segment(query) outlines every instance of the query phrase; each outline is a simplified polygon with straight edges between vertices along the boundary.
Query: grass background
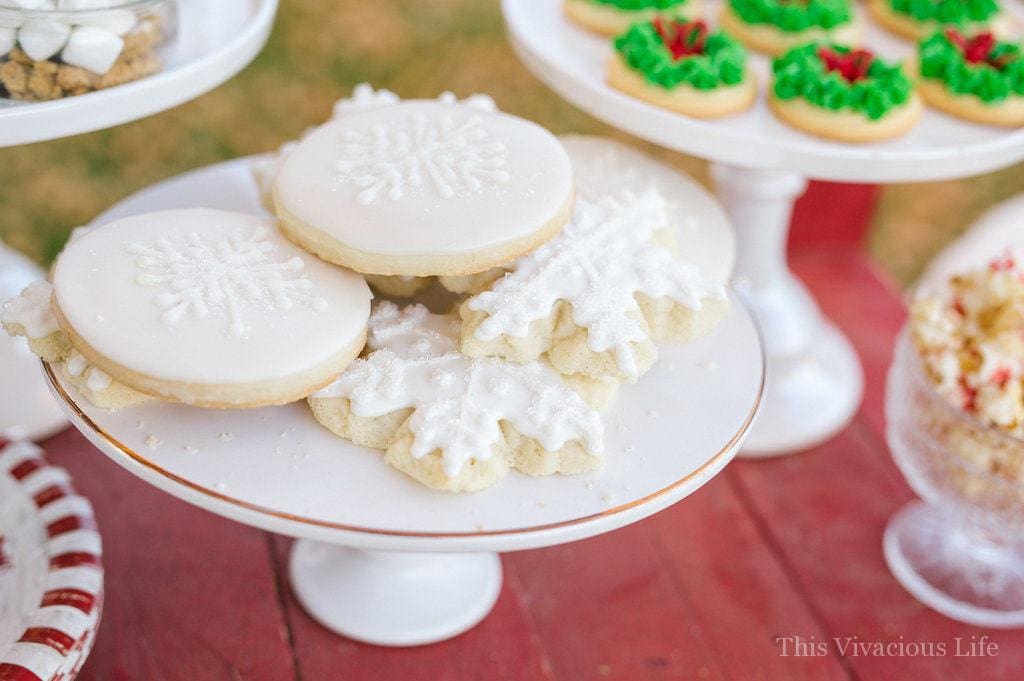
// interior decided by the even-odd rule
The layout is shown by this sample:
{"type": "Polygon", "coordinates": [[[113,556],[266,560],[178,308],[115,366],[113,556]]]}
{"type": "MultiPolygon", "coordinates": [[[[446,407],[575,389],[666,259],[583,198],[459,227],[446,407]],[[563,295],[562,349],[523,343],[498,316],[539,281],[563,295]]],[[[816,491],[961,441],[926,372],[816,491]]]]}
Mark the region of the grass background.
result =
{"type": "MultiPolygon", "coordinates": [[[[348,93],[354,84],[366,81],[408,97],[431,97],[447,89],[463,96],[477,91],[492,94],[502,109],[534,120],[556,132],[581,132],[626,137],[567,105],[525,70],[507,45],[497,0],[282,0],[277,23],[269,44],[256,61],[232,81],[178,109],[116,128],[62,140],[0,150],[0,238],[44,264],[53,259],[73,227],[84,223],[121,198],[156,181],[213,162],[272,149],[327,117],[334,101],[348,93]]],[[[867,244],[875,256],[898,280],[909,284],[932,256],[990,206],[1024,189],[1024,164],[970,180],[884,187],[867,244]]],[[[648,149],[706,182],[706,163],[644,145],[648,149]]]]}

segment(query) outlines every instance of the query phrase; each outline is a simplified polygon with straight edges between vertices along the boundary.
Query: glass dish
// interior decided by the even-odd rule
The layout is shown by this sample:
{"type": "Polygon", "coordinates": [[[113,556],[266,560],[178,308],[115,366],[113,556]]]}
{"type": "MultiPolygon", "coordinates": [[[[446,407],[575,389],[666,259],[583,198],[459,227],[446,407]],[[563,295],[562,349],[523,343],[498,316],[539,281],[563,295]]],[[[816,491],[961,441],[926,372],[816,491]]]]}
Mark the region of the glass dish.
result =
{"type": "Polygon", "coordinates": [[[921,500],[909,503],[890,520],[884,536],[885,557],[896,578],[915,597],[936,610],[956,620],[991,628],[1024,626],[1024,440],[982,422],[948,402],[934,390],[905,328],[898,340],[886,390],[887,439],[893,458],[921,500]]]}
{"type": "Polygon", "coordinates": [[[101,90],[151,75],[163,69],[159,49],[173,39],[177,25],[176,1],[169,0],[0,0],[0,97],[23,101],[45,101],[101,90]]]}

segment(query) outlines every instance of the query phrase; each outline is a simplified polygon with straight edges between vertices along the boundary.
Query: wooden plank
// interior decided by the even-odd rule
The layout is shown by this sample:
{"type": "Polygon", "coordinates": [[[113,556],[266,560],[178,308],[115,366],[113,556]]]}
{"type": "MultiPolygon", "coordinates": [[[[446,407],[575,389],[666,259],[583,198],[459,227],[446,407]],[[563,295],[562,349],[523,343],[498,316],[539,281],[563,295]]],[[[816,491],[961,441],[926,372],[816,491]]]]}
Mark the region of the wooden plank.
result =
{"type": "Polygon", "coordinates": [[[835,657],[812,659],[780,658],[775,651],[775,636],[793,622],[814,629],[810,614],[724,479],[716,479],[687,499],[648,520],[604,536],[568,545],[507,556],[505,561],[516,568],[539,638],[550,651],[554,670],[559,679],[650,679],[673,678],[714,679],[847,679],[835,657]]]}
{"type": "Polygon", "coordinates": [[[294,678],[291,651],[287,641],[267,535],[185,504],[132,476],[98,452],[76,431],[69,430],[44,443],[49,460],[70,470],[77,488],[92,501],[103,538],[106,594],[103,618],[93,652],[79,677],[80,681],[223,681],[227,680],[278,681],[294,678]]]}
{"type": "MultiPolygon", "coordinates": [[[[294,647],[299,678],[309,680],[344,679],[348,681],[374,680],[429,681],[453,681],[485,678],[489,681],[542,681],[554,679],[544,649],[534,633],[515,588],[517,579],[509,573],[507,560],[505,585],[494,610],[482,623],[470,631],[449,641],[415,648],[393,649],[359,643],[339,636],[322,627],[304,612],[289,589],[285,595],[288,623],[294,647]]],[[[284,575],[290,540],[278,537],[274,544],[279,574],[284,575]]]]}

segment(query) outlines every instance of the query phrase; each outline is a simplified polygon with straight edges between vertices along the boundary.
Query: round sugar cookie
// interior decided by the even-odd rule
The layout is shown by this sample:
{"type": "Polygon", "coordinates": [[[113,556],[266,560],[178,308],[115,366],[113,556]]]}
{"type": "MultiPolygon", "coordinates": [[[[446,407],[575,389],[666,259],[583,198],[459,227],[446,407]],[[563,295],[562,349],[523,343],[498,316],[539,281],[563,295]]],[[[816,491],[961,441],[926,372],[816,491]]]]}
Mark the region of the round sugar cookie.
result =
{"type": "Polygon", "coordinates": [[[67,244],[53,270],[53,309],[73,348],[120,383],[143,393],[171,401],[206,407],[237,408],[287,403],[303,398],[333,380],[364,348],[371,295],[362,276],[321,261],[299,249],[282,236],[273,220],[238,213],[207,209],[184,209],[141,214],[96,227],[67,244]]]}
{"type": "Polygon", "coordinates": [[[292,240],[326,260],[369,274],[421,276],[474,274],[508,262],[532,250],[558,233],[570,214],[573,203],[572,168],[563,147],[553,135],[536,124],[502,113],[485,111],[454,102],[419,100],[353,113],[322,126],[298,144],[283,163],[274,185],[274,203],[284,231],[292,240]]]}

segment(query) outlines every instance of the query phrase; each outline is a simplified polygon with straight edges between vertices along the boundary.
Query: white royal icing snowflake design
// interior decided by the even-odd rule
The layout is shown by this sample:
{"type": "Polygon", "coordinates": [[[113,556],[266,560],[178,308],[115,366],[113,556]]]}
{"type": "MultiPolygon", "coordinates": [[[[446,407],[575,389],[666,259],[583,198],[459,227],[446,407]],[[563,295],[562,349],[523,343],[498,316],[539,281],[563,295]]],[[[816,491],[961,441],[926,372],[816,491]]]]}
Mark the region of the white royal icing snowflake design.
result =
{"type": "Polygon", "coordinates": [[[573,322],[588,330],[588,345],[594,352],[614,351],[619,368],[634,379],[638,372],[636,357],[630,343],[648,338],[645,328],[629,314],[640,309],[634,294],[643,293],[654,298],[667,297],[691,309],[700,310],[702,297],[725,297],[724,287],[703,277],[696,266],[680,261],[667,249],[650,241],[654,233],[669,226],[664,200],[658,191],[651,189],[640,195],[625,193],[621,198],[607,197],[596,203],[578,199],[572,219],[558,236],[513,264],[512,272],[496,282],[491,289],[468,300],[469,309],[487,312],[487,317],[474,332],[479,341],[493,340],[502,334],[525,338],[533,321],[550,316],[559,299],[571,303],[573,322]]]}
{"type": "Polygon", "coordinates": [[[492,358],[472,359],[458,352],[459,322],[456,318],[432,314],[420,304],[402,309],[390,302],[379,303],[369,322],[369,346],[375,350],[368,357],[354,361],[334,383],[313,396],[318,398],[343,397],[350,399],[352,411],[360,417],[374,417],[411,407],[414,411],[408,425],[414,436],[411,453],[417,459],[440,449],[445,474],[455,477],[468,460],[488,460],[493,444],[501,438],[500,421],[508,421],[523,435],[537,439],[546,450],[556,451],[572,439],[581,442],[594,456],[603,453],[603,425],[599,415],[550,368],[538,362],[518,364],[492,358]]]}
{"type": "Polygon", "coordinates": [[[499,185],[510,181],[510,174],[502,168],[506,163],[506,148],[503,142],[492,139],[480,116],[449,114],[434,116],[418,113],[406,119],[385,124],[376,124],[360,130],[346,130],[342,135],[342,153],[334,168],[340,179],[361,189],[357,197],[360,204],[372,205],[384,195],[395,202],[410,193],[421,191],[428,183],[442,199],[448,199],[482,189],[486,185],[499,185]]]}
{"type": "Polygon", "coordinates": [[[245,308],[289,309],[297,302],[306,304],[314,311],[323,311],[328,305],[326,300],[312,294],[313,284],[304,274],[304,263],[299,256],[284,260],[274,257],[277,247],[264,228],[234,230],[227,234],[209,235],[192,232],[176,237],[163,237],[150,244],[128,244],[127,253],[137,256],[136,265],[140,271],[134,281],[142,286],[161,287],[155,301],[164,311],[160,317],[165,324],[172,326],[189,316],[200,319],[216,314],[228,316],[230,334],[237,336],[246,335],[245,308]]]}

